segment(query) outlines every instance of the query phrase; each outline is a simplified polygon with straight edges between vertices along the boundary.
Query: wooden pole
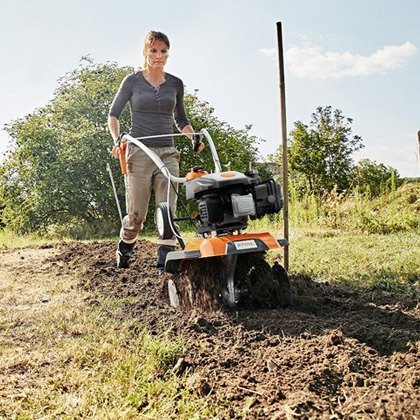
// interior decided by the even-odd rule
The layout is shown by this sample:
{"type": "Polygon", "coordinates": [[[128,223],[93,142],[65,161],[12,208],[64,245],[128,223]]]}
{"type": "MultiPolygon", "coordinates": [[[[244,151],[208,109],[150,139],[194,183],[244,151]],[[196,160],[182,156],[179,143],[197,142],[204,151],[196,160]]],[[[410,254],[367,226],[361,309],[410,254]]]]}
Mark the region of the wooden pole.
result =
{"type": "Polygon", "coordinates": [[[418,144],[417,157],[419,161],[420,164],[420,129],[417,133],[418,139],[418,144]]]}
{"type": "Polygon", "coordinates": [[[288,183],[287,149],[287,139],[286,116],[285,84],[284,71],[283,43],[282,36],[282,26],[281,22],[277,22],[278,62],[279,60],[279,76],[280,82],[279,86],[280,90],[280,106],[281,128],[282,150],[282,175],[283,205],[284,238],[287,240],[287,244],[284,248],[284,267],[287,272],[289,268],[289,225],[288,218],[289,214],[288,183]]]}

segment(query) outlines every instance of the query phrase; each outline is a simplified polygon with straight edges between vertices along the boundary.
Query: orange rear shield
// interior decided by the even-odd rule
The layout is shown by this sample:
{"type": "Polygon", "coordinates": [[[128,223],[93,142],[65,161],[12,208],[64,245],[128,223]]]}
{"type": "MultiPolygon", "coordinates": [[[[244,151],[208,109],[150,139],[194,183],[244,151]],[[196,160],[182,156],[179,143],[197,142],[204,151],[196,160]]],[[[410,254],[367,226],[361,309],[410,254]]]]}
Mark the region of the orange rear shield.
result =
{"type": "Polygon", "coordinates": [[[280,248],[287,245],[286,239],[275,239],[272,234],[265,232],[263,233],[252,233],[236,235],[232,235],[202,239],[196,239],[191,242],[187,243],[184,250],[169,252],[166,259],[165,272],[174,273],[178,272],[181,262],[185,260],[195,260],[213,257],[221,257],[230,255],[247,254],[257,253],[280,248]]]}
{"type": "Polygon", "coordinates": [[[199,251],[201,257],[206,257],[221,256],[230,254],[229,249],[234,247],[235,253],[255,252],[280,248],[281,247],[279,243],[272,234],[266,232],[262,233],[252,233],[236,235],[230,235],[226,236],[202,239],[196,239],[186,244],[185,251],[199,251]]]}

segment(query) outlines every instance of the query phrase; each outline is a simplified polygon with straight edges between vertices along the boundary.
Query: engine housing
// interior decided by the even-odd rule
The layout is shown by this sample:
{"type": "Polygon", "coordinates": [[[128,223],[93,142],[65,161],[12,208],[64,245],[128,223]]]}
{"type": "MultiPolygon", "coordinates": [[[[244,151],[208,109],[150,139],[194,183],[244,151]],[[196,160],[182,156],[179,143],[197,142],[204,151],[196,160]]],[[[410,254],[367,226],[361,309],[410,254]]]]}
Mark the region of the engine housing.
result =
{"type": "Polygon", "coordinates": [[[247,227],[249,219],[259,219],[268,214],[278,213],[282,209],[283,199],[279,183],[272,179],[263,182],[255,170],[243,173],[233,171],[223,172],[203,175],[186,183],[186,198],[196,203],[201,223],[198,233],[214,232],[218,234],[231,233],[236,230],[242,230],[247,227]]]}

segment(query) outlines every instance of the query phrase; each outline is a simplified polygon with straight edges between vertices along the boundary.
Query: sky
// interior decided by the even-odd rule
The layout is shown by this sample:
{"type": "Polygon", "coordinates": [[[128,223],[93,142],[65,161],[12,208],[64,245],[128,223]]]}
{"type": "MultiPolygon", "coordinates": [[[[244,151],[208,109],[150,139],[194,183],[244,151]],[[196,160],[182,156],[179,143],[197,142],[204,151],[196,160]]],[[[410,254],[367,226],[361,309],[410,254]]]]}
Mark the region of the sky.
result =
{"type": "MultiPolygon", "coordinates": [[[[308,124],[314,111],[320,106],[331,106],[353,120],[353,134],[361,136],[365,147],[354,154],[354,160],[367,159],[393,167],[404,177],[420,177],[417,132],[420,128],[420,104],[418,100],[420,89],[420,0],[240,0],[101,0],[0,0],[0,127],[45,105],[52,99],[60,78],[77,67],[82,57],[89,55],[97,63],[113,62],[138,68],[142,62],[142,43],[147,32],[152,29],[166,33],[172,42],[166,71],[182,78],[188,92],[198,89],[199,98],[208,102],[215,110],[215,115],[237,129],[252,123],[251,134],[265,140],[259,147],[262,156],[275,153],[281,142],[279,79],[276,22],[282,23],[285,64],[285,84],[287,132],[291,131],[296,120],[308,124]]],[[[5,130],[0,130],[0,160],[10,146],[10,140],[5,130]]]]}

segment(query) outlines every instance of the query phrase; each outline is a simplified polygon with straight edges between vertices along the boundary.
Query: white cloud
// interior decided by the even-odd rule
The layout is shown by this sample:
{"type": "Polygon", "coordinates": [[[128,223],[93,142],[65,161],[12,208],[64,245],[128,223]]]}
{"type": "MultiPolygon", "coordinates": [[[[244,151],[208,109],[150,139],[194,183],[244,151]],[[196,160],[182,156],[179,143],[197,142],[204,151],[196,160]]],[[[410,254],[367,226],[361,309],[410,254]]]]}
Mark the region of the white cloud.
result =
{"type": "MultiPolygon", "coordinates": [[[[403,66],[407,64],[410,57],[417,53],[418,48],[409,41],[399,46],[385,46],[379,49],[375,52],[369,55],[354,54],[349,52],[324,52],[320,46],[302,46],[304,47],[293,46],[286,51],[286,68],[293,74],[302,78],[337,78],[346,77],[365,76],[377,74],[384,74],[389,71],[403,66]]],[[[270,57],[274,49],[260,49],[261,52],[270,57]]]]}
{"type": "Polygon", "coordinates": [[[259,51],[270,59],[275,57],[277,53],[277,52],[275,48],[263,48],[259,49],[259,51]]]}

